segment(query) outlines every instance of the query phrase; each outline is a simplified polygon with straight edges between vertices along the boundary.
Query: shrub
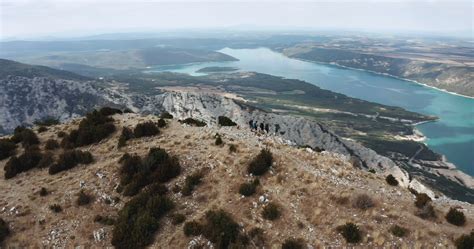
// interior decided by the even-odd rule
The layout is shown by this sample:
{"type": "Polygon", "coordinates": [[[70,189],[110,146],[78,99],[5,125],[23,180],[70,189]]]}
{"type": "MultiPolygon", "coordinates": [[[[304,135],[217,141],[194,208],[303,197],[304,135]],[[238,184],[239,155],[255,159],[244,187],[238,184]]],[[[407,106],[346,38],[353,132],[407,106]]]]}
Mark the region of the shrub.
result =
{"type": "Polygon", "coordinates": [[[258,179],[253,180],[255,181],[244,183],[242,183],[239,188],[239,192],[240,194],[245,196],[249,196],[253,195],[256,191],[256,189],[259,184],[259,183],[258,179]]]}
{"type": "Polygon", "coordinates": [[[260,248],[264,247],[265,242],[264,231],[260,228],[256,227],[249,230],[248,235],[251,240],[255,245],[256,246],[260,248]]]}
{"type": "Polygon", "coordinates": [[[106,225],[114,225],[115,221],[116,220],[112,218],[107,216],[97,215],[94,218],[94,222],[101,223],[99,224],[106,225]]]}
{"type": "Polygon", "coordinates": [[[2,160],[14,155],[14,154],[16,147],[15,142],[14,144],[11,140],[5,139],[0,139],[0,160],[2,160]]]}
{"type": "Polygon", "coordinates": [[[415,212],[416,213],[414,214],[423,219],[432,219],[436,218],[436,214],[434,208],[431,204],[428,203],[421,208],[415,212]]]}
{"type": "Polygon", "coordinates": [[[360,230],[358,226],[354,224],[349,222],[344,225],[338,227],[337,229],[340,234],[345,238],[348,243],[356,243],[360,242],[362,238],[360,230]]]}
{"type": "Polygon", "coordinates": [[[0,219],[0,245],[10,233],[10,230],[7,223],[1,218],[0,219]]]}
{"type": "Polygon", "coordinates": [[[272,165],[273,161],[273,157],[271,152],[267,149],[262,149],[258,155],[249,163],[247,170],[249,174],[258,175],[262,175],[268,171],[268,170],[272,165]]]}
{"type": "Polygon", "coordinates": [[[183,187],[181,191],[181,192],[184,196],[188,196],[191,195],[192,192],[196,186],[200,184],[203,177],[203,173],[201,172],[196,172],[186,177],[184,186],[183,187]]]}
{"type": "Polygon", "coordinates": [[[369,169],[368,173],[369,172],[375,174],[376,173],[375,169],[369,169]]]}
{"type": "Polygon", "coordinates": [[[448,222],[454,225],[458,226],[462,226],[466,223],[466,219],[464,214],[463,212],[458,210],[455,208],[450,208],[449,212],[447,213],[445,217],[448,222]]]}
{"type": "Polygon", "coordinates": [[[30,150],[26,150],[23,154],[18,157],[12,156],[6,164],[4,168],[5,172],[5,178],[8,179],[13,177],[22,172],[24,172],[34,168],[37,167],[43,156],[42,155],[38,150],[34,149],[30,150]]]}
{"type": "Polygon", "coordinates": [[[219,116],[218,119],[218,124],[222,126],[235,126],[238,125],[229,118],[224,116],[223,116],[219,116]]]}
{"type": "Polygon", "coordinates": [[[187,118],[183,120],[179,120],[180,124],[181,123],[187,124],[193,126],[202,127],[206,126],[206,123],[202,121],[192,118],[187,118]]]}
{"type": "Polygon", "coordinates": [[[48,130],[48,128],[44,126],[40,126],[37,131],[39,132],[37,133],[42,133],[48,130]]]}
{"type": "Polygon", "coordinates": [[[99,110],[99,113],[104,116],[108,116],[116,114],[122,114],[123,112],[119,109],[108,107],[104,107],[99,110]]]}
{"type": "Polygon", "coordinates": [[[48,150],[53,150],[59,148],[59,143],[54,139],[48,139],[45,144],[45,149],[48,150]]]}
{"type": "Polygon", "coordinates": [[[390,228],[390,231],[394,236],[399,237],[403,237],[408,233],[408,229],[405,228],[398,225],[395,225],[390,228]]]}
{"type": "Polygon", "coordinates": [[[237,152],[237,148],[236,145],[232,144],[229,144],[229,151],[230,153],[234,153],[237,152]]]}
{"type": "Polygon", "coordinates": [[[304,244],[302,240],[301,239],[287,238],[282,245],[282,249],[302,249],[304,248],[304,244]]]}
{"type": "Polygon", "coordinates": [[[119,138],[118,145],[119,148],[124,146],[126,145],[126,141],[130,140],[134,136],[132,131],[128,128],[127,127],[123,127],[121,134],[119,138]]]}
{"type": "Polygon", "coordinates": [[[424,193],[420,193],[416,195],[415,206],[418,208],[422,208],[430,202],[432,201],[430,197],[426,194],[424,193]]]}
{"type": "Polygon", "coordinates": [[[58,204],[54,204],[49,206],[50,210],[51,210],[56,213],[62,212],[62,209],[60,205],[58,204]]]}
{"type": "Polygon", "coordinates": [[[115,126],[111,117],[106,116],[95,110],[92,112],[87,114],[85,118],[81,120],[80,124],[78,129],[71,131],[68,135],[64,136],[61,145],[65,148],[72,148],[81,146],[88,145],[99,142],[107,137],[115,131],[115,126]]]}
{"type": "Polygon", "coordinates": [[[390,185],[393,186],[397,186],[399,184],[398,181],[393,175],[389,174],[386,178],[386,182],[390,185]]]}
{"type": "Polygon", "coordinates": [[[159,134],[159,130],[156,124],[150,121],[149,122],[141,123],[137,124],[134,130],[134,137],[137,138],[143,137],[152,136],[159,134]]]}
{"type": "Polygon", "coordinates": [[[223,210],[219,210],[215,211],[210,211],[206,212],[206,221],[203,227],[203,231],[202,233],[205,237],[216,245],[216,248],[228,248],[229,245],[236,242],[240,234],[239,225],[233,220],[232,216],[223,210]]]}
{"type": "Polygon", "coordinates": [[[55,174],[72,168],[78,165],[79,164],[90,164],[93,160],[92,154],[89,152],[85,152],[78,150],[69,150],[64,152],[60,155],[57,163],[50,166],[49,170],[49,174],[55,174]]]}
{"type": "Polygon", "coordinates": [[[40,168],[47,168],[51,166],[54,162],[54,161],[52,153],[48,152],[44,154],[43,154],[41,159],[38,163],[37,167],[40,168]]]}
{"type": "Polygon", "coordinates": [[[79,206],[81,206],[88,205],[92,200],[93,199],[92,196],[86,193],[82,190],[78,193],[78,196],[76,200],[76,204],[79,206]]]}
{"type": "Polygon", "coordinates": [[[173,119],[173,115],[172,115],[168,112],[164,111],[166,112],[162,112],[160,115],[160,118],[165,119],[173,119]]]}
{"type": "Polygon", "coordinates": [[[23,127],[24,126],[19,126],[15,128],[14,133],[11,139],[11,141],[15,143],[19,143],[21,142],[24,148],[25,147],[26,148],[30,146],[39,144],[39,140],[36,134],[31,129],[23,127]]]}
{"type": "Polygon", "coordinates": [[[152,148],[149,152],[145,162],[150,169],[154,170],[154,174],[156,178],[160,182],[166,182],[176,177],[180,174],[181,170],[181,166],[180,166],[178,158],[175,156],[170,156],[164,149],[158,148],[152,148]]]}
{"type": "Polygon", "coordinates": [[[276,204],[271,202],[272,203],[268,203],[263,209],[262,214],[263,218],[267,219],[268,220],[274,220],[279,218],[281,214],[279,205],[276,204]]]}
{"type": "Polygon", "coordinates": [[[111,244],[119,249],[126,248],[144,248],[152,242],[155,233],[158,229],[160,219],[174,207],[173,202],[167,197],[165,195],[167,191],[166,188],[160,185],[155,185],[136,196],[126,203],[124,207],[119,212],[113,228],[111,244]]]}
{"type": "Polygon", "coordinates": [[[375,204],[372,199],[371,197],[366,194],[361,194],[359,195],[358,195],[353,199],[352,206],[359,209],[366,210],[375,206],[375,204]]]}
{"type": "Polygon", "coordinates": [[[474,248],[474,230],[472,230],[470,234],[461,235],[460,237],[455,240],[455,244],[457,248],[458,249],[470,249],[474,248]]]}
{"type": "Polygon", "coordinates": [[[62,131],[59,131],[57,134],[58,137],[61,138],[65,137],[67,135],[66,132],[62,131]]]}
{"type": "Polygon", "coordinates": [[[162,118],[159,119],[157,124],[159,128],[163,128],[167,126],[165,125],[167,125],[165,120],[162,118]]]}
{"type": "Polygon", "coordinates": [[[186,219],[185,215],[184,215],[180,213],[176,213],[172,215],[171,214],[172,224],[177,225],[183,223],[186,219]]]}
{"type": "Polygon", "coordinates": [[[39,192],[40,197],[41,196],[45,196],[49,194],[49,193],[46,188],[42,187],[39,192]]]}
{"type": "Polygon", "coordinates": [[[40,120],[36,120],[34,123],[35,125],[44,126],[50,126],[60,124],[59,119],[52,117],[47,117],[40,120]]]}
{"type": "Polygon", "coordinates": [[[223,144],[223,141],[220,135],[218,134],[217,133],[215,140],[215,145],[217,145],[218,146],[223,144]]]}
{"type": "Polygon", "coordinates": [[[186,222],[183,227],[184,234],[189,237],[190,236],[197,236],[201,234],[202,234],[203,227],[198,222],[194,221],[189,221],[191,222],[186,222]]]}

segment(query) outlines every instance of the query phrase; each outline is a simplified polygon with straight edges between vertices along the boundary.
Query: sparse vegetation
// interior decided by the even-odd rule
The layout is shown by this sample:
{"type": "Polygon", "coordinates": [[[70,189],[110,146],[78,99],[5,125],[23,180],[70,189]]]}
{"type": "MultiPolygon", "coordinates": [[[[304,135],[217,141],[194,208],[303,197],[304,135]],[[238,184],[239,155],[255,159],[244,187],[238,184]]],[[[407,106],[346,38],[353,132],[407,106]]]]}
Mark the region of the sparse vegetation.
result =
{"type": "Polygon", "coordinates": [[[165,111],[166,112],[162,112],[160,115],[160,118],[165,119],[173,119],[173,117],[170,113],[165,111]]]}
{"type": "Polygon", "coordinates": [[[267,149],[262,149],[258,155],[250,162],[248,166],[247,171],[249,174],[257,175],[257,176],[265,174],[272,165],[273,161],[273,157],[271,152],[267,149]]]}
{"type": "Polygon", "coordinates": [[[189,221],[191,222],[186,222],[183,227],[183,231],[186,236],[197,236],[201,234],[202,234],[203,226],[202,228],[201,224],[195,221],[189,221]]]}
{"type": "Polygon", "coordinates": [[[415,214],[416,215],[421,218],[424,219],[432,219],[436,218],[436,213],[433,206],[429,203],[427,203],[421,208],[416,211],[415,214]]]}
{"type": "Polygon", "coordinates": [[[392,175],[390,174],[386,177],[386,181],[389,185],[394,186],[398,186],[399,182],[398,184],[398,180],[392,175]]]}
{"type": "Polygon", "coordinates": [[[123,112],[119,109],[114,108],[110,107],[104,107],[99,110],[99,113],[104,116],[108,116],[116,114],[122,114],[123,112]]]}
{"type": "Polygon", "coordinates": [[[432,201],[430,197],[426,194],[424,193],[420,193],[416,195],[415,206],[418,208],[422,208],[430,202],[432,201]]]}
{"type": "Polygon", "coordinates": [[[302,240],[301,239],[289,238],[287,239],[286,239],[282,245],[281,249],[302,249],[304,248],[304,244],[302,240]]]}
{"type": "Polygon", "coordinates": [[[53,139],[48,139],[45,144],[45,149],[48,150],[54,150],[58,148],[59,148],[59,142],[58,144],[57,140],[53,139]]]}
{"type": "Polygon", "coordinates": [[[132,131],[127,127],[123,127],[121,134],[118,141],[118,146],[119,148],[125,146],[127,141],[133,138],[134,135],[132,131]]]}
{"type": "Polygon", "coordinates": [[[42,187],[39,192],[40,197],[41,196],[45,196],[49,194],[48,190],[46,188],[42,187]]]}
{"type": "Polygon", "coordinates": [[[0,160],[2,160],[14,155],[15,150],[16,148],[16,144],[11,141],[12,140],[6,139],[0,139],[0,160]]]}
{"type": "Polygon", "coordinates": [[[79,164],[88,164],[92,163],[93,159],[92,154],[89,152],[85,152],[78,150],[69,150],[64,152],[60,155],[58,160],[57,163],[53,164],[49,167],[49,174],[55,174],[72,168],[78,165],[79,164]]]}
{"type": "Polygon", "coordinates": [[[455,208],[450,208],[450,209],[446,215],[445,217],[448,222],[454,225],[458,226],[462,226],[466,223],[466,219],[464,214],[463,212],[458,210],[455,208]]]}
{"type": "Polygon", "coordinates": [[[76,204],[79,206],[81,206],[88,205],[92,200],[93,199],[92,196],[86,193],[82,190],[78,193],[78,196],[76,200],[76,204]]]}
{"type": "Polygon", "coordinates": [[[186,219],[185,215],[180,213],[175,213],[171,215],[172,224],[177,225],[183,223],[186,219]]]}
{"type": "Polygon", "coordinates": [[[235,126],[238,125],[229,118],[224,116],[223,116],[219,116],[218,119],[218,124],[221,126],[235,126]]]}
{"type": "Polygon", "coordinates": [[[398,225],[393,225],[390,229],[390,231],[394,236],[399,237],[404,237],[407,233],[408,235],[408,229],[405,228],[398,225]]]}
{"type": "Polygon", "coordinates": [[[34,123],[35,125],[42,126],[50,126],[60,124],[59,119],[52,117],[47,117],[40,120],[36,120],[34,123]]]}
{"type": "Polygon", "coordinates": [[[154,123],[150,121],[149,122],[141,123],[137,124],[134,130],[134,137],[136,138],[152,136],[159,134],[159,130],[158,126],[154,123]]]}
{"type": "Polygon", "coordinates": [[[6,238],[10,233],[10,230],[7,223],[1,218],[0,219],[0,245],[6,238]]]}
{"type": "Polygon", "coordinates": [[[48,128],[44,126],[40,126],[37,131],[39,132],[37,133],[42,133],[48,130],[48,128]]]}
{"type": "Polygon", "coordinates": [[[181,192],[184,196],[188,196],[192,194],[192,192],[196,186],[200,184],[203,177],[203,173],[199,171],[199,172],[192,173],[192,174],[186,177],[184,186],[183,187],[181,190],[181,192]]]}
{"type": "Polygon", "coordinates": [[[363,210],[366,210],[375,206],[375,204],[371,197],[366,194],[358,194],[353,200],[352,205],[355,209],[356,208],[363,210]]]}
{"type": "Polygon", "coordinates": [[[250,182],[242,183],[239,188],[239,193],[244,196],[249,196],[253,195],[256,191],[256,189],[259,184],[259,180],[257,179],[253,180],[255,181],[250,182]]]}
{"type": "Polygon", "coordinates": [[[270,202],[264,207],[262,213],[262,217],[268,220],[275,220],[279,218],[281,214],[280,207],[280,206],[272,202],[270,202]]]}
{"type": "Polygon", "coordinates": [[[474,248],[474,230],[472,230],[470,234],[461,235],[460,237],[455,240],[455,244],[457,249],[470,249],[474,248]]]}
{"type": "Polygon", "coordinates": [[[358,226],[353,223],[350,223],[350,222],[338,227],[337,230],[346,240],[349,243],[357,243],[361,241],[362,237],[361,232],[358,226]]]}
{"type": "Polygon", "coordinates": [[[62,212],[62,207],[58,204],[52,204],[54,205],[50,205],[50,207],[49,207],[51,211],[54,211],[52,212],[56,213],[62,212]]]}
{"type": "Polygon", "coordinates": [[[179,120],[180,123],[191,125],[191,126],[202,127],[206,126],[206,123],[203,121],[198,120],[193,118],[187,118],[183,120],[179,120]]]}
{"type": "Polygon", "coordinates": [[[230,153],[234,153],[237,152],[237,146],[233,144],[229,144],[229,151],[230,153]]]}

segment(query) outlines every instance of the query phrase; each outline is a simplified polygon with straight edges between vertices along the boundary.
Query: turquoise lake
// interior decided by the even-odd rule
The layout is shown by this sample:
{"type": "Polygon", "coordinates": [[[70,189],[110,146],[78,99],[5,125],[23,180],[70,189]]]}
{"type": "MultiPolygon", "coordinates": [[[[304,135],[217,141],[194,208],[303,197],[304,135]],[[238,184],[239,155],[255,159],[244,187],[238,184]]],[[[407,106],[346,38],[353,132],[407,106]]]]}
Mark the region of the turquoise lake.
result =
{"type": "Polygon", "coordinates": [[[474,177],[474,99],[464,97],[451,94],[408,81],[364,71],[349,69],[328,65],[292,59],[266,48],[248,49],[234,49],[226,48],[219,51],[239,59],[239,61],[227,62],[218,62],[168,66],[155,68],[159,71],[169,71],[199,75],[196,71],[204,67],[213,66],[221,66],[236,67],[243,71],[251,71],[280,76],[287,78],[303,80],[326,89],[353,97],[383,104],[402,107],[411,111],[438,116],[439,121],[418,125],[417,127],[427,138],[426,142],[431,149],[446,156],[449,161],[455,164],[458,168],[474,177]]]}

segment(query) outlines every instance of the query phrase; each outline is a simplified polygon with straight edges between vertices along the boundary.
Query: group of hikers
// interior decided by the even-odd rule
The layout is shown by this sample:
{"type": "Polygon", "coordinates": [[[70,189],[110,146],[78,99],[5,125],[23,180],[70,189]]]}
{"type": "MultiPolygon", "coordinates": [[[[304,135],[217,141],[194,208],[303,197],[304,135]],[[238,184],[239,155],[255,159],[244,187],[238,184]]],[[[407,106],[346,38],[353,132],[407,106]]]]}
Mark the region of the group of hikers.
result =
{"type": "MultiPolygon", "coordinates": [[[[258,132],[260,128],[261,133],[262,132],[269,133],[270,131],[270,126],[267,122],[266,124],[262,122],[259,125],[257,121],[251,120],[248,123],[250,127],[251,130],[257,132],[258,132]]],[[[279,133],[278,132],[280,128],[278,124],[276,124],[275,127],[275,133],[279,133]]]]}

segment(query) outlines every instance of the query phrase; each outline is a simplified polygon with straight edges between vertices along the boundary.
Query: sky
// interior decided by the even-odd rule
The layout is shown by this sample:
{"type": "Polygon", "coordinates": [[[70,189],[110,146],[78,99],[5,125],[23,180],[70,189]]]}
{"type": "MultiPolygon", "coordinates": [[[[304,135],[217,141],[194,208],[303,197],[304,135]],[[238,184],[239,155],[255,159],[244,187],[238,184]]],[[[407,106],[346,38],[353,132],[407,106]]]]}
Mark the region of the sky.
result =
{"type": "Polygon", "coordinates": [[[473,28],[473,1],[467,0],[436,1],[432,0],[423,1],[407,0],[387,1],[361,0],[306,1],[299,0],[288,2],[264,0],[244,1],[223,0],[210,2],[200,1],[120,0],[0,0],[0,38],[4,39],[46,36],[73,36],[120,32],[140,32],[182,29],[224,29],[228,31],[237,30],[281,29],[290,30],[302,29],[313,30],[345,30],[379,32],[421,32],[452,35],[472,36],[473,28]]]}

